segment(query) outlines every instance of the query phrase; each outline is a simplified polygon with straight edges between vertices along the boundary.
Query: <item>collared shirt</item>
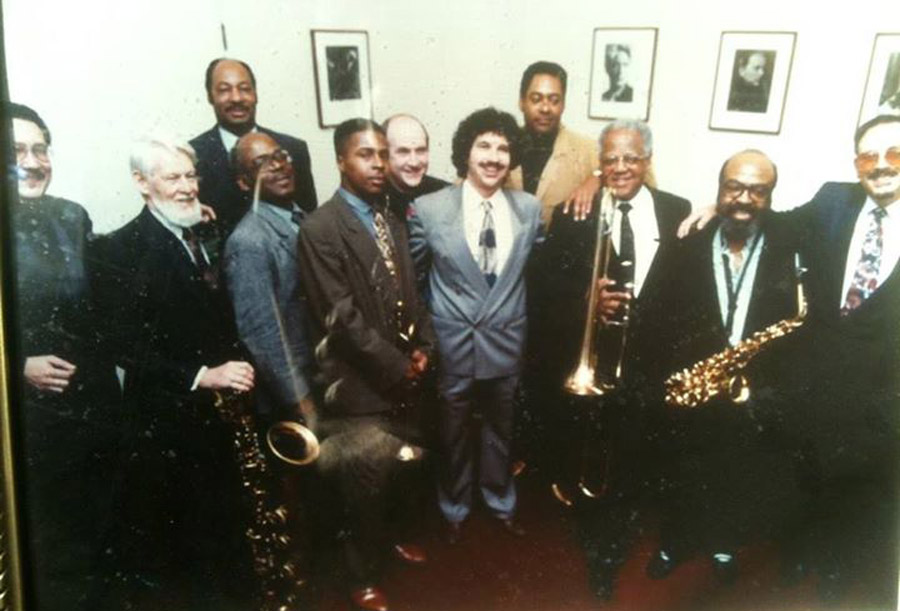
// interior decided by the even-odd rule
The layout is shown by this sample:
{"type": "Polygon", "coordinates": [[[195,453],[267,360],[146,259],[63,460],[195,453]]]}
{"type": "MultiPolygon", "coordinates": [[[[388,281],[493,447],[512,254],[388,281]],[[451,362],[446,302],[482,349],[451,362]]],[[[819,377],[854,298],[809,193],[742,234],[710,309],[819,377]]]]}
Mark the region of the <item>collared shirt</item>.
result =
{"type": "Polygon", "coordinates": [[[736,291],[736,306],[728,340],[731,345],[735,345],[741,341],[750,304],[761,252],[765,243],[765,236],[757,230],[747,238],[739,255],[732,253],[720,226],[716,231],[712,241],[713,254],[713,263],[720,313],[727,332],[727,325],[729,306],[729,286],[725,263],[727,259],[731,274],[731,290],[736,291]]]}
{"type": "MultiPolygon", "coordinates": [[[[646,186],[642,186],[636,194],[630,201],[632,208],[629,213],[629,220],[634,236],[635,253],[634,272],[634,296],[639,296],[641,290],[654,258],[659,244],[659,233],[653,198],[646,186]]],[[[616,251],[620,251],[619,242],[621,235],[622,214],[617,205],[613,220],[612,240],[616,251]]]]}
{"type": "Polygon", "coordinates": [[[352,193],[342,187],[338,189],[339,195],[348,203],[352,211],[373,238],[375,237],[374,212],[372,205],[371,205],[352,193]]]}
{"type": "Polygon", "coordinates": [[[290,210],[278,205],[265,201],[261,200],[259,204],[264,204],[270,207],[272,211],[279,219],[283,221],[283,226],[287,228],[293,235],[297,235],[299,232],[299,225],[293,221],[293,216],[298,213],[302,219],[307,215],[302,211],[296,203],[292,203],[292,206],[290,210]]]}
{"type": "MultiPolygon", "coordinates": [[[[887,279],[900,259],[900,205],[896,202],[884,208],[886,213],[882,220],[882,254],[878,277],[879,286],[887,279]]],[[[866,201],[856,220],[847,256],[839,307],[843,306],[854,275],[858,266],[865,238],[872,216],[872,212],[878,205],[868,196],[866,201]]]]}
{"type": "MultiPolygon", "coordinates": [[[[218,131],[223,144],[227,152],[230,153],[241,136],[239,136],[220,126],[219,125],[218,131]]],[[[255,125],[249,132],[256,132],[258,131],[255,125]]]]}
{"type": "MultiPolygon", "coordinates": [[[[184,227],[177,225],[171,222],[153,207],[147,206],[151,213],[163,226],[175,236],[185,249],[192,262],[196,265],[197,262],[188,243],[183,237],[184,227]]],[[[210,260],[205,248],[200,241],[199,245],[208,265],[210,260]]]]}
{"type": "Polygon", "coordinates": [[[492,206],[491,213],[493,218],[496,243],[496,271],[498,278],[511,252],[513,241],[513,232],[510,205],[502,189],[497,189],[489,198],[485,198],[473,187],[469,181],[465,180],[462,185],[462,203],[464,234],[471,253],[474,259],[478,261],[481,249],[479,241],[485,215],[482,203],[488,200],[492,206]]]}

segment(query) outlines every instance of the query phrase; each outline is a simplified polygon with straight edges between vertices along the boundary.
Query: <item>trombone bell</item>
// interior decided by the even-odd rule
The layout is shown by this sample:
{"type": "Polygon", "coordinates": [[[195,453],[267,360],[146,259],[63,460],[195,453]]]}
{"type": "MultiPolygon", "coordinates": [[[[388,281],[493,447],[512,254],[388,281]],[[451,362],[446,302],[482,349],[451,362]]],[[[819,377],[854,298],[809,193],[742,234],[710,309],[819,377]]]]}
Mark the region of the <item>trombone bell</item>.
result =
{"type": "Polygon", "coordinates": [[[586,363],[581,363],[569,377],[565,381],[564,388],[568,393],[580,396],[601,396],[606,394],[615,388],[615,385],[608,382],[595,380],[595,369],[586,363]]]}

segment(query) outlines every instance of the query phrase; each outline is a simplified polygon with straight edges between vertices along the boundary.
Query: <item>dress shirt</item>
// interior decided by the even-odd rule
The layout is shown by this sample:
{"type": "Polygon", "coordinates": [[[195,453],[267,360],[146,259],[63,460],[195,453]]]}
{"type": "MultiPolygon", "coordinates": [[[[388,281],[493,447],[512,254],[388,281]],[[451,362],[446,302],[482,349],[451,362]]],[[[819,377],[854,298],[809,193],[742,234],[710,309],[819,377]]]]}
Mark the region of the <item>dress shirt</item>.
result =
{"type": "Polygon", "coordinates": [[[260,204],[264,204],[270,207],[272,211],[279,219],[283,220],[283,227],[287,228],[293,235],[297,235],[299,232],[299,225],[292,220],[293,215],[299,213],[301,218],[305,217],[305,213],[299,207],[296,203],[292,203],[290,210],[278,205],[264,201],[260,201],[260,204]]]}
{"type": "MultiPolygon", "coordinates": [[[[886,213],[882,220],[882,247],[881,262],[878,275],[878,281],[879,287],[887,279],[900,259],[900,204],[894,203],[884,208],[886,213]]],[[[854,275],[858,266],[866,233],[872,218],[872,212],[878,205],[868,196],[866,201],[856,220],[848,252],[841,293],[839,307],[843,306],[854,275]]]]}
{"type": "Polygon", "coordinates": [[[348,203],[352,211],[373,238],[376,238],[374,219],[374,211],[371,205],[352,193],[342,187],[338,189],[339,195],[348,203]]]}
{"type": "Polygon", "coordinates": [[[743,336],[744,328],[749,307],[761,252],[765,243],[765,235],[756,231],[747,238],[740,253],[740,267],[735,267],[734,262],[735,256],[729,248],[721,227],[716,230],[712,243],[714,272],[716,283],[719,307],[723,324],[727,324],[729,300],[728,285],[723,257],[727,259],[731,268],[732,290],[737,290],[736,307],[728,340],[732,346],[740,342],[743,336]],[[736,286],[744,274],[740,287],[736,286]]]}
{"type": "Polygon", "coordinates": [[[464,231],[467,243],[474,259],[478,262],[481,250],[479,240],[485,214],[482,203],[488,200],[492,205],[491,213],[493,218],[496,243],[496,273],[499,278],[509,257],[512,248],[513,238],[513,233],[510,207],[503,190],[498,188],[490,197],[486,198],[479,194],[469,181],[465,180],[462,187],[462,202],[464,231]]]}
{"type": "MultiPolygon", "coordinates": [[[[652,195],[644,185],[629,202],[632,206],[628,216],[634,235],[635,254],[634,271],[634,296],[638,297],[657,251],[659,240],[659,232],[652,195]]],[[[617,253],[620,249],[619,242],[621,235],[622,214],[618,207],[618,200],[613,220],[612,240],[617,253]]]]}
{"type": "MultiPolygon", "coordinates": [[[[183,232],[186,228],[175,224],[171,222],[153,207],[148,206],[151,213],[161,224],[175,236],[185,249],[192,262],[196,265],[197,262],[187,241],[183,237],[183,232]]],[[[210,259],[202,241],[198,241],[199,245],[207,264],[210,264],[210,259]]]]}
{"type": "MultiPolygon", "coordinates": [[[[239,136],[220,126],[219,125],[218,131],[223,144],[227,152],[230,153],[241,136],[239,136]]],[[[248,133],[258,131],[255,125],[248,133]]]]}

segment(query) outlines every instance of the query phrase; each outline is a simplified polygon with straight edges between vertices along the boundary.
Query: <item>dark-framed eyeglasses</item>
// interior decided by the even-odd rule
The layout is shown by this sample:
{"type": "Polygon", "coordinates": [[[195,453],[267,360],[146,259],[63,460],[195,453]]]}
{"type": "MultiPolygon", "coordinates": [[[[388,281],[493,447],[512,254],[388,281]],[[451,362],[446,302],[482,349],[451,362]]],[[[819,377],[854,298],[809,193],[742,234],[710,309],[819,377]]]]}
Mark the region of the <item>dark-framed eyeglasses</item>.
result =
{"type": "MultiPolygon", "coordinates": [[[[877,151],[866,151],[858,153],[855,159],[855,164],[858,171],[862,173],[868,173],[875,169],[881,156],[877,151]]],[[[900,147],[891,147],[884,152],[883,157],[886,163],[894,169],[900,169],[900,147]]]]}
{"type": "Polygon", "coordinates": [[[17,162],[23,161],[27,156],[30,151],[33,156],[40,161],[45,162],[49,162],[49,146],[43,143],[39,143],[29,146],[23,143],[15,143],[15,150],[17,162]]]}
{"type": "Polygon", "coordinates": [[[633,167],[642,161],[646,160],[648,156],[643,156],[628,154],[620,156],[602,156],[599,161],[604,168],[611,168],[617,165],[621,162],[628,167],[633,167]]]}
{"type": "Polygon", "coordinates": [[[729,180],[721,185],[722,193],[732,201],[742,196],[744,192],[748,193],[751,200],[755,202],[760,203],[767,201],[772,192],[772,186],[765,184],[761,184],[747,185],[735,180],[729,180]]]}
{"type": "Polygon", "coordinates": [[[279,149],[269,154],[261,155],[253,159],[252,163],[255,170],[258,171],[264,168],[273,166],[275,163],[284,164],[292,162],[292,158],[289,152],[284,149],[279,149]]]}

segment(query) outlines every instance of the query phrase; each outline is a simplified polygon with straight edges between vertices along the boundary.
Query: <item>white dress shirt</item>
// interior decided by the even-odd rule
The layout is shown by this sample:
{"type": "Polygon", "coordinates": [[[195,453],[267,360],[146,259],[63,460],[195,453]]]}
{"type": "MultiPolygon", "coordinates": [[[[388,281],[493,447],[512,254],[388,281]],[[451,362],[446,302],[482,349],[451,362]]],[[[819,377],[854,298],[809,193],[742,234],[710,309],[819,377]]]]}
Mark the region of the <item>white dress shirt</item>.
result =
{"type": "MultiPolygon", "coordinates": [[[[659,233],[653,198],[646,186],[642,186],[629,203],[633,206],[628,215],[634,238],[635,253],[634,272],[634,296],[638,297],[656,253],[659,242],[659,233]]],[[[618,207],[618,202],[613,219],[612,240],[616,252],[620,251],[619,242],[621,235],[622,214],[618,207]]]]}
{"type": "MultiPolygon", "coordinates": [[[[895,203],[885,207],[886,214],[882,220],[883,247],[878,277],[879,287],[887,279],[900,259],[900,207],[895,203]]],[[[871,198],[867,197],[866,201],[856,220],[847,256],[839,307],[843,306],[854,275],[858,266],[866,233],[872,218],[872,212],[878,205],[871,198]]]]}
{"type": "Polygon", "coordinates": [[[485,198],[476,191],[469,181],[465,180],[462,185],[462,205],[464,229],[466,240],[473,258],[478,262],[481,249],[479,245],[479,240],[485,214],[482,205],[483,201],[489,201],[492,207],[491,212],[493,218],[496,243],[496,273],[499,278],[509,257],[513,242],[513,232],[511,214],[509,203],[502,189],[497,189],[489,198],[485,198]]]}
{"type": "Polygon", "coordinates": [[[725,239],[720,225],[713,238],[713,264],[720,312],[723,325],[727,325],[729,302],[729,292],[724,258],[728,260],[728,264],[731,270],[732,290],[738,292],[735,296],[736,306],[728,339],[732,347],[741,341],[743,334],[760,258],[765,242],[765,235],[755,232],[746,240],[739,257],[731,252],[725,239]]]}
{"type": "MultiPolygon", "coordinates": [[[[220,126],[219,125],[218,131],[223,144],[227,152],[230,153],[240,138],[241,137],[235,134],[220,126]]],[[[248,133],[258,131],[255,125],[248,133]]]]}

